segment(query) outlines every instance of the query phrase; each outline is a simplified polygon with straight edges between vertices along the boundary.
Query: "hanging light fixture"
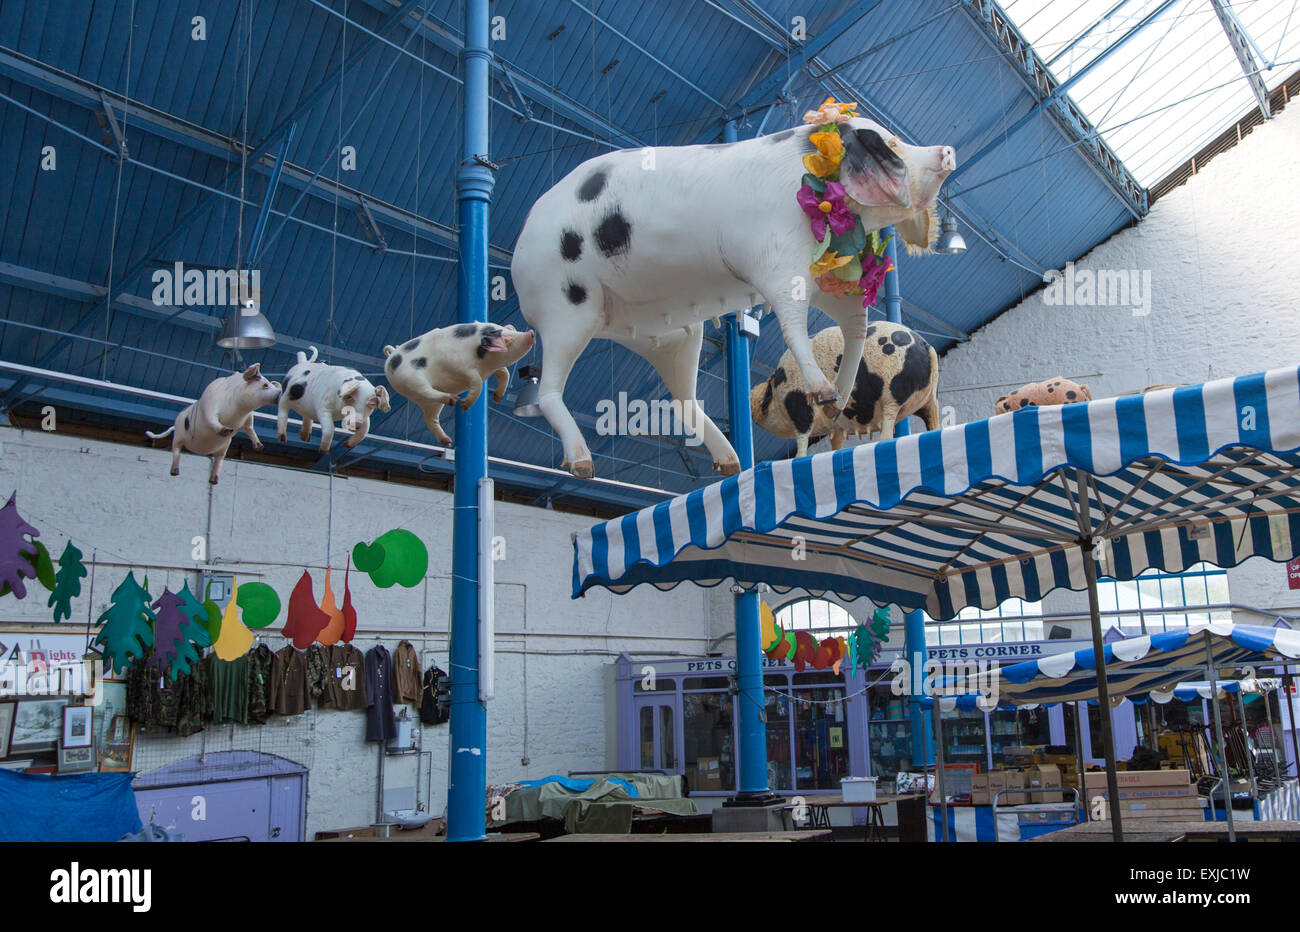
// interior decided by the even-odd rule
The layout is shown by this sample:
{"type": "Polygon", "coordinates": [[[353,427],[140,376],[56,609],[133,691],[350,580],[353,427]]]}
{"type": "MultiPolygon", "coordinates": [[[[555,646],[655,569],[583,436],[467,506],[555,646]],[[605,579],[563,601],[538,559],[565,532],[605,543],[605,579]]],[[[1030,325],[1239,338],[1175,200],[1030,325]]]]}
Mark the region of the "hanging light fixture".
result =
{"type": "Polygon", "coordinates": [[[257,304],[251,299],[245,299],[237,310],[231,313],[225,320],[216,341],[222,348],[239,350],[250,349],[262,349],[274,345],[277,341],[274,331],[268,320],[257,308],[257,304]]]}
{"type": "Polygon", "coordinates": [[[941,232],[934,249],[935,253],[948,254],[957,254],[964,253],[967,249],[966,242],[958,230],[955,219],[951,213],[946,213],[941,225],[941,232]]]}
{"type": "Polygon", "coordinates": [[[517,370],[517,377],[521,383],[516,395],[515,406],[513,412],[516,417],[538,417],[543,415],[538,403],[539,391],[539,383],[541,372],[540,367],[532,365],[524,365],[517,370]]]}

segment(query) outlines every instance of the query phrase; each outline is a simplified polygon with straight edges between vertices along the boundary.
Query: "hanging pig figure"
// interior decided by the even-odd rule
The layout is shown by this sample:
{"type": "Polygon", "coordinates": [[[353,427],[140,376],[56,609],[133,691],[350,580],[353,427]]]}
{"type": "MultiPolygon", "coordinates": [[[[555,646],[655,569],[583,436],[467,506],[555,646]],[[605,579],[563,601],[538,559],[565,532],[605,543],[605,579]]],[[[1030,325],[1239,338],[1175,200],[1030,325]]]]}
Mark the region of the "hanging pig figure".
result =
{"type": "MultiPolygon", "coordinates": [[[[818,151],[809,138],[819,127],[805,125],[764,137],[726,144],[622,150],[598,156],[575,169],[536,202],[522,229],[512,259],[512,274],[524,318],[537,329],[543,348],[539,406],[563,442],[566,467],[577,477],[593,476],[592,454],[561,396],[572,367],[593,337],[613,340],[649,360],[682,407],[684,422],[709,448],[717,468],[726,476],[740,471],[735,450],[696,402],[696,381],[705,320],[762,302],[775,314],[812,402],[834,401],[843,409],[852,391],[855,367],[843,366],[833,385],[814,360],[807,330],[809,300],[835,320],[845,334],[845,358],[861,359],[868,319],[860,296],[831,296],[810,281],[809,265],[815,243],[808,217],[796,199],[806,170],[802,156],[818,151]]],[[[843,151],[839,172],[847,208],[860,216],[867,234],[893,223],[908,246],[929,248],[935,234],[932,208],[942,183],[957,165],[950,146],[911,147],[875,121],[854,117],[840,122],[843,151]]]]}
{"type": "Polygon", "coordinates": [[[235,433],[242,429],[253,442],[255,450],[264,448],[255,431],[253,413],[257,408],[276,403],[281,393],[281,383],[270,381],[260,374],[260,364],[254,364],[245,371],[215,380],[208,384],[198,400],[181,411],[172,427],[159,435],[146,431],[147,437],[156,440],[172,435],[172,464],[170,475],[179,476],[180,455],[183,448],[197,454],[212,456],[209,483],[217,485],[223,461],[235,433]]]}
{"type": "Polygon", "coordinates": [[[355,447],[367,434],[371,414],[377,409],[386,413],[391,409],[388,391],[382,386],[376,387],[356,369],[316,362],[318,353],[316,347],[310,346],[311,357],[300,351],[296,354],[299,362],[286,374],[284,391],[278,400],[277,438],[283,442],[286,438],[288,413],[291,409],[302,418],[300,437],[304,442],[309,439],[314,421],[320,423],[322,433],[320,450],[325,453],[331,448],[337,420],[352,434],[344,443],[347,448],[355,447]]]}

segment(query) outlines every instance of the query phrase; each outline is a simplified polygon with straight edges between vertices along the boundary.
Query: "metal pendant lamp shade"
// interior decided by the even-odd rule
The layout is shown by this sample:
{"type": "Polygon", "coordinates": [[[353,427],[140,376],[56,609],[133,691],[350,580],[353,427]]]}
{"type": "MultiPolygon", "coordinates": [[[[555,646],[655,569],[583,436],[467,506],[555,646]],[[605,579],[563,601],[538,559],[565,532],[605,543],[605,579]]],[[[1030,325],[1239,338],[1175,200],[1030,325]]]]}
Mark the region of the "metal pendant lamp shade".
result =
{"type": "Polygon", "coordinates": [[[513,412],[516,417],[542,417],[542,412],[538,404],[540,372],[540,368],[532,365],[519,367],[517,375],[520,381],[520,386],[517,393],[513,412]]]}
{"type": "Polygon", "coordinates": [[[251,301],[230,314],[225,320],[216,341],[219,346],[228,349],[262,349],[274,345],[277,341],[273,328],[267,319],[251,301]]]}
{"type": "Polygon", "coordinates": [[[949,214],[942,221],[940,235],[935,247],[935,252],[943,254],[957,254],[964,253],[967,249],[966,242],[958,230],[956,220],[949,214]]]}

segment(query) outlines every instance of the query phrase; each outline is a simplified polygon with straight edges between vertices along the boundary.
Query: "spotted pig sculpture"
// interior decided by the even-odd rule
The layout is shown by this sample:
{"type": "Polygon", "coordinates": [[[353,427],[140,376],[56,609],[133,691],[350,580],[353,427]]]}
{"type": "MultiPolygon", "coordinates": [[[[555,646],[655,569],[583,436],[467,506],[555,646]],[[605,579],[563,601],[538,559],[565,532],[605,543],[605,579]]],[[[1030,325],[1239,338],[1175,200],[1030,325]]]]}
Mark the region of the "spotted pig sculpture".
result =
{"type": "Polygon", "coordinates": [[[509,380],[508,367],[522,357],[535,342],[534,331],[519,332],[513,326],[470,322],[432,330],[397,347],[390,345],[384,347],[386,379],[395,390],[421,409],[426,426],[440,443],[449,444],[451,439],[440,426],[439,417],[444,405],[460,404],[465,411],[479,398],[485,378],[495,376],[494,401],[501,402],[509,380]],[[463,392],[470,393],[463,401],[456,396],[463,392]]]}
{"type": "Polygon", "coordinates": [[[1007,413],[1028,406],[1050,406],[1092,400],[1088,387],[1058,376],[1053,379],[1027,384],[998,399],[995,405],[995,414],[1007,413]]]}
{"type": "MultiPolygon", "coordinates": [[[[832,449],[839,449],[846,434],[880,433],[879,440],[892,439],[898,422],[913,414],[920,416],[929,430],[939,428],[937,396],[938,362],[937,354],[920,335],[901,325],[879,322],[868,325],[866,345],[855,376],[849,403],[837,417],[829,417],[822,406],[811,406],[806,399],[802,377],[788,350],[770,377],[751,391],[751,412],[755,423],[776,436],[797,440],[797,456],[806,455],[809,438],[830,435],[832,449]]],[[[833,327],[821,331],[810,340],[814,356],[822,372],[830,379],[841,369],[844,340],[841,329],[833,327]]]]}
{"type": "Polygon", "coordinates": [[[356,369],[316,362],[318,354],[316,347],[312,346],[310,358],[300,350],[297,354],[298,362],[287,374],[278,406],[277,436],[280,441],[285,441],[288,416],[290,409],[300,415],[302,422],[300,436],[303,441],[309,440],[314,421],[320,423],[322,433],[320,450],[325,453],[332,445],[336,421],[341,421],[344,429],[352,432],[345,445],[348,449],[357,445],[368,432],[370,415],[377,409],[386,412],[390,410],[389,394],[383,386],[374,386],[356,369]]]}
{"type": "MultiPolygon", "coordinates": [[[[818,401],[849,398],[855,376],[850,366],[833,383],[815,362],[806,327],[810,299],[843,329],[849,357],[860,357],[868,323],[861,297],[826,295],[810,279],[809,266],[816,241],[797,198],[806,169],[801,158],[817,150],[808,138],[818,127],[804,125],[767,136],[726,144],[650,148],[607,153],[583,163],[537,200],[528,216],[513,253],[512,273],[524,318],[537,329],[544,349],[538,405],[563,442],[565,466],[577,477],[593,476],[592,455],[561,394],[573,365],[593,337],[615,341],[650,361],[682,408],[684,421],[711,451],[716,467],[728,475],[740,471],[735,451],[696,402],[696,382],[705,320],[762,302],[775,315],[808,392],[818,401]]],[[[913,147],[871,120],[855,117],[840,124],[844,153],[838,169],[847,208],[860,217],[867,233],[894,223],[906,243],[925,248],[934,234],[930,211],[943,181],[956,167],[955,152],[948,146],[913,147]]]]}
{"type": "Polygon", "coordinates": [[[244,430],[253,442],[254,448],[260,450],[263,446],[255,431],[253,413],[259,407],[276,403],[281,393],[280,383],[271,381],[260,375],[260,364],[254,364],[242,373],[236,373],[209,383],[198,400],[181,411],[172,427],[160,434],[145,431],[147,436],[156,440],[172,435],[172,464],[170,475],[178,476],[182,448],[194,453],[212,456],[209,482],[214,485],[218,483],[222,463],[235,433],[244,430]]]}

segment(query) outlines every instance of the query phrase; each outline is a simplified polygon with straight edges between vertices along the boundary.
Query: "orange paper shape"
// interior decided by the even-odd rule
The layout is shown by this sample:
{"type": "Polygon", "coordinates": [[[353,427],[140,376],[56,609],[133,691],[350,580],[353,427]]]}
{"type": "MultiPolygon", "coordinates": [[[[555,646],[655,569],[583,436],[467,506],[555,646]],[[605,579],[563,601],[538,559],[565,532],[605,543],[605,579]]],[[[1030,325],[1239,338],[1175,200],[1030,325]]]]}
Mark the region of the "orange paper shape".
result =
{"type": "Polygon", "coordinates": [[[342,608],[342,612],[344,619],[344,629],[341,635],[341,640],[349,644],[355,635],[357,623],[357,613],[352,604],[348,578],[350,574],[350,558],[349,556],[345,577],[344,597],[342,608]]]}
{"type": "Polygon", "coordinates": [[[765,652],[773,648],[779,636],[779,629],[776,625],[771,608],[764,602],[760,601],[760,642],[765,652]]]}
{"type": "Polygon", "coordinates": [[[320,633],[331,620],[329,615],[322,611],[314,599],[312,578],[305,569],[289,598],[286,622],[281,632],[286,638],[290,638],[297,649],[304,650],[312,644],[320,633]]]}
{"type": "Polygon", "coordinates": [[[237,579],[233,581],[231,596],[224,611],[219,636],[213,643],[213,650],[220,661],[232,661],[248,653],[254,641],[254,635],[241,621],[237,601],[238,585],[237,579]]]}
{"type": "Polygon", "coordinates": [[[345,629],[346,625],[342,610],[336,606],[335,599],[330,583],[331,571],[327,567],[325,576],[324,593],[320,609],[329,617],[329,621],[316,637],[316,642],[326,646],[332,645],[337,642],[345,629]]]}
{"type": "Polygon", "coordinates": [[[792,659],[797,672],[802,672],[806,664],[813,661],[816,655],[817,643],[811,634],[805,630],[795,631],[796,647],[792,659]]]}

